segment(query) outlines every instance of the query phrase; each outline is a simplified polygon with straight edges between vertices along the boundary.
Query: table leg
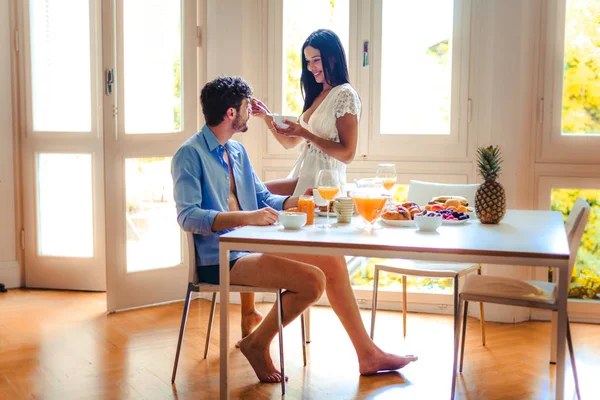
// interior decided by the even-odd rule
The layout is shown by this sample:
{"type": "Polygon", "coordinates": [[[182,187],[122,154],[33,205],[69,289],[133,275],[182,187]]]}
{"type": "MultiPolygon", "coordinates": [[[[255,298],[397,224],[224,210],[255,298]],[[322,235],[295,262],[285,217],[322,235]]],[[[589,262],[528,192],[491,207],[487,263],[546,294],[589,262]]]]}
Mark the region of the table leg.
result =
{"type": "Polygon", "coordinates": [[[230,253],[228,248],[221,242],[219,254],[220,274],[220,400],[229,400],[230,396],[228,383],[229,373],[228,367],[229,361],[229,322],[228,315],[230,278],[229,275],[229,267],[230,253]]]}
{"type": "Polygon", "coordinates": [[[557,312],[552,311],[551,314],[551,337],[550,360],[550,364],[556,364],[557,356],[557,312]]]}
{"type": "Polygon", "coordinates": [[[559,268],[558,293],[557,303],[558,307],[557,351],[556,380],[556,392],[555,396],[556,400],[564,400],[565,380],[565,362],[566,340],[567,308],[567,298],[569,281],[568,270],[568,264],[563,267],[559,268]]]}

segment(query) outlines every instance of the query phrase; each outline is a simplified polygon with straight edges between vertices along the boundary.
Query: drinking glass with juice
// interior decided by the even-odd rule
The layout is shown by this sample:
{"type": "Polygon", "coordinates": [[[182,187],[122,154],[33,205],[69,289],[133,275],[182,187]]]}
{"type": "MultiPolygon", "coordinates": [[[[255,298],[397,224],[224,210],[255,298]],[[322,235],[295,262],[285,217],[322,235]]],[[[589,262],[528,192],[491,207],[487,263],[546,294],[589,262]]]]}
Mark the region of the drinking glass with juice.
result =
{"type": "Polygon", "coordinates": [[[314,202],[313,196],[308,196],[302,195],[304,196],[300,196],[298,203],[298,208],[299,212],[303,212],[307,214],[307,220],[306,225],[312,225],[314,222],[315,203],[314,202]]]}

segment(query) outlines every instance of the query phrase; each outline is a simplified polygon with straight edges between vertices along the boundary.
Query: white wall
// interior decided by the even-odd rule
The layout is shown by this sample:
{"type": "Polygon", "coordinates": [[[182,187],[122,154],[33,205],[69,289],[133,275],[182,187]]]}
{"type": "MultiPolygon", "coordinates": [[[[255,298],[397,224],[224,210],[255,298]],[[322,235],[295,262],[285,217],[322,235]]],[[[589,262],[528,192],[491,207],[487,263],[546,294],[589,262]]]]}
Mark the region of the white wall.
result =
{"type": "Polygon", "coordinates": [[[9,2],[0,0],[0,281],[10,288],[20,286],[21,276],[16,254],[15,221],[15,190],[14,185],[12,108],[11,101],[11,38],[9,15],[9,2]]]}

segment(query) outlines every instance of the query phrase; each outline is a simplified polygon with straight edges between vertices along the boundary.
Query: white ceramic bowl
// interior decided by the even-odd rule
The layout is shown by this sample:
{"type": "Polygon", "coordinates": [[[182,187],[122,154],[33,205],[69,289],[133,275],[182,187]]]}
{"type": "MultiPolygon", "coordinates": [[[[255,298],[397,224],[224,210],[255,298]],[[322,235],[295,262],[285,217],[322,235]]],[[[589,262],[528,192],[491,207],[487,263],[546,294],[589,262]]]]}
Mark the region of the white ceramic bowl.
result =
{"type": "Polygon", "coordinates": [[[305,225],[307,221],[307,214],[303,212],[283,212],[279,214],[279,221],[282,226],[286,229],[291,230],[295,230],[299,229],[305,225]]]}
{"type": "Polygon", "coordinates": [[[419,215],[414,215],[414,222],[418,229],[422,231],[435,231],[442,223],[442,216],[440,215],[433,216],[431,217],[419,215]]]}
{"type": "Polygon", "coordinates": [[[283,119],[289,120],[290,121],[295,122],[297,121],[297,117],[293,116],[283,116],[275,114],[276,115],[273,115],[274,122],[280,127],[283,128],[287,128],[290,126],[287,124],[282,122],[283,119]]]}

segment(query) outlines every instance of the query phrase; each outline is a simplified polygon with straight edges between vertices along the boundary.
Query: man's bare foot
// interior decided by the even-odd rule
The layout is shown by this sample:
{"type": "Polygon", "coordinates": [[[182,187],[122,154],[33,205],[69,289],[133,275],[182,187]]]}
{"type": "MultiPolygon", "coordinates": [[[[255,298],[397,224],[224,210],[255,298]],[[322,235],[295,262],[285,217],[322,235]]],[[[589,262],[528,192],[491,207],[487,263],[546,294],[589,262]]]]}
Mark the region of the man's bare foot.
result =
{"type": "Polygon", "coordinates": [[[236,343],[235,347],[238,348],[240,347],[240,342],[255,330],[257,326],[261,323],[264,317],[261,313],[256,310],[250,313],[242,315],[241,324],[242,335],[242,339],[236,343]]]}
{"type": "Polygon", "coordinates": [[[377,351],[369,357],[367,357],[363,360],[359,360],[359,370],[361,375],[372,375],[382,371],[388,371],[400,369],[412,362],[418,360],[418,357],[413,355],[399,356],[392,354],[386,353],[378,349],[377,351]]]}
{"type": "Polygon", "coordinates": [[[239,341],[240,345],[240,349],[243,355],[248,359],[258,378],[261,382],[270,383],[281,383],[281,372],[275,368],[269,353],[269,348],[261,349],[251,343],[251,338],[248,337],[239,341]]]}

